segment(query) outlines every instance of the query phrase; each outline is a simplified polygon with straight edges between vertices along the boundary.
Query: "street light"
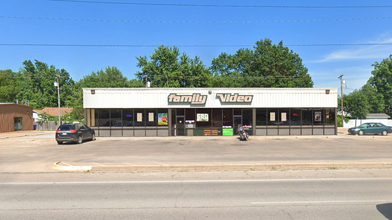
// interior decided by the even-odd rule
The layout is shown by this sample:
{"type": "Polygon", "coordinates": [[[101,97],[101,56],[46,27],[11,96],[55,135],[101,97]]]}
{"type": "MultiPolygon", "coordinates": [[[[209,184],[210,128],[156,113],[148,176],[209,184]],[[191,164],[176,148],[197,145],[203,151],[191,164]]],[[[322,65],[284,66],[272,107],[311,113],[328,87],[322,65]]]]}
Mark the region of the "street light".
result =
{"type": "Polygon", "coordinates": [[[59,81],[60,75],[56,75],[57,81],[58,82],[54,82],[54,86],[56,86],[58,91],[58,107],[59,127],[61,124],[61,119],[60,104],[60,90],[59,81]]]}

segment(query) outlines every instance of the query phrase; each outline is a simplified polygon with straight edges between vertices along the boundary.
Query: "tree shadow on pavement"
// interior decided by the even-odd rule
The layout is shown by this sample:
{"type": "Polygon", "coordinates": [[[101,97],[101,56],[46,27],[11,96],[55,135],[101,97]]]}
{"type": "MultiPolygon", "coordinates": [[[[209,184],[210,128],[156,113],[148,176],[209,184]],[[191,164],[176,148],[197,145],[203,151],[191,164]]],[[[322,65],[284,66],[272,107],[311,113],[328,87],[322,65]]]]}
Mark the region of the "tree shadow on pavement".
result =
{"type": "Polygon", "coordinates": [[[382,214],[383,214],[386,219],[392,220],[392,203],[387,203],[385,204],[380,204],[376,206],[378,211],[382,214]]]}

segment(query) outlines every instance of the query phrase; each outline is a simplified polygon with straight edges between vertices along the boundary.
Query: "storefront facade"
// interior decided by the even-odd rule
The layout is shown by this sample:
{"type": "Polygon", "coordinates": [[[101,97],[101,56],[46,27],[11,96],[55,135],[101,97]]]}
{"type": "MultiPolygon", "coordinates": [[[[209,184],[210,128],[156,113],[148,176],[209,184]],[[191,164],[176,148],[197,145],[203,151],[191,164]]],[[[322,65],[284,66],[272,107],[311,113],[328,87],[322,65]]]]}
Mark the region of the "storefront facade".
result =
{"type": "Polygon", "coordinates": [[[237,130],[241,125],[250,135],[263,136],[312,135],[337,135],[337,88],[331,88],[83,88],[83,96],[85,115],[85,121],[87,125],[95,129],[97,136],[133,137],[176,136],[231,136],[237,134],[237,130]]]}

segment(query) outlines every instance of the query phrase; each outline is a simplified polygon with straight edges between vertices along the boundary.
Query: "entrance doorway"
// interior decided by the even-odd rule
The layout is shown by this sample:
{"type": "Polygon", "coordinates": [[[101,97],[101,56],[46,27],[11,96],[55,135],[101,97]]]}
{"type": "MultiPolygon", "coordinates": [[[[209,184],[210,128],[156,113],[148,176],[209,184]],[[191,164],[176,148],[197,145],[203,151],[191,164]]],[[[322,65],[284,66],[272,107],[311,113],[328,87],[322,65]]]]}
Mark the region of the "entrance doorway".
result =
{"type": "Polygon", "coordinates": [[[238,134],[238,128],[242,126],[242,116],[234,116],[234,134],[238,134]]]}
{"type": "Polygon", "coordinates": [[[184,118],[184,116],[177,116],[176,119],[176,136],[184,136],[185,134],[184,118]]]}

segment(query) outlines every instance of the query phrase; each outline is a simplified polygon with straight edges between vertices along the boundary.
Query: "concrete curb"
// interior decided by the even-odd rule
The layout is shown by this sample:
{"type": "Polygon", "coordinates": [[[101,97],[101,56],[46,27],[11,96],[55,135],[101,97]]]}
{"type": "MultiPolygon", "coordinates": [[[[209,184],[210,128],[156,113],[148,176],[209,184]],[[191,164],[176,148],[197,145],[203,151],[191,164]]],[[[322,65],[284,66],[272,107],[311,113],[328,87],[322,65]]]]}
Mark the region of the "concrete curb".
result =
{"type": "Polygon", "coordinates": [[[52,166],[53,169],[65,171],[80,171],[87,172],[91,170],[93,168],[90,166],[74,166],[70,165],[64,166],[58,164],[63,163],[60,161],[56,161],[58,162],[55,162],[52,166]]]}
{"type": "Polygon", "coordinates": [[[195,171],[211,171],[232,170],[271,171],[294,170],[318,170],[353,169],[353,168],[360,169],[392,169],[392,162],[357,162],[335,163],[330,163],[324,162],[326,163],[244,163],[232,164],[228,163],[192,164],[135,164],[131,165],[117,164],[110,164],[98,166],[92,166],[90,171],[178,171],[182,172],[195,171]]]}

